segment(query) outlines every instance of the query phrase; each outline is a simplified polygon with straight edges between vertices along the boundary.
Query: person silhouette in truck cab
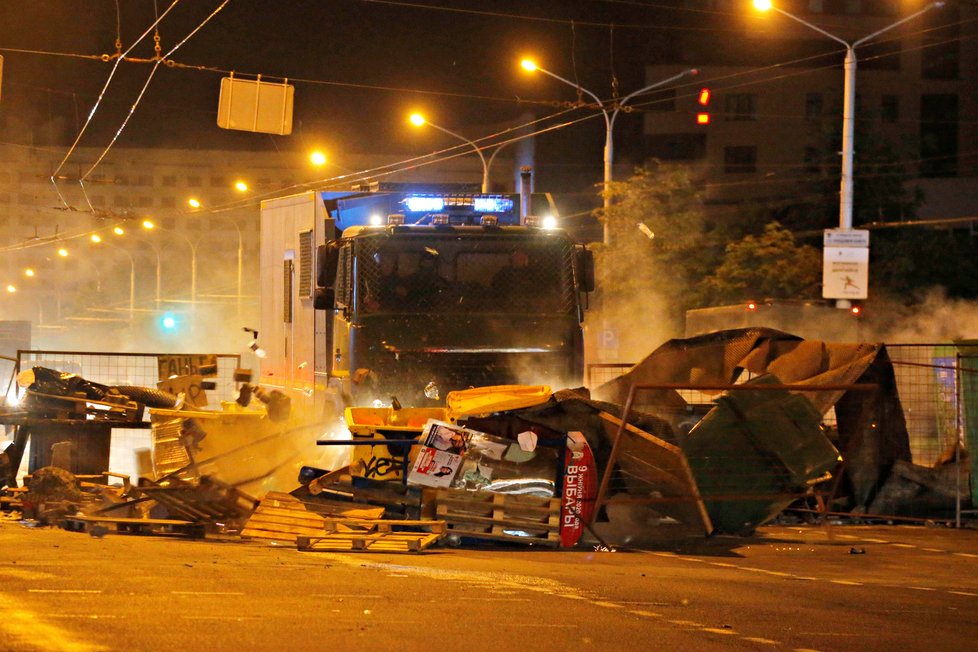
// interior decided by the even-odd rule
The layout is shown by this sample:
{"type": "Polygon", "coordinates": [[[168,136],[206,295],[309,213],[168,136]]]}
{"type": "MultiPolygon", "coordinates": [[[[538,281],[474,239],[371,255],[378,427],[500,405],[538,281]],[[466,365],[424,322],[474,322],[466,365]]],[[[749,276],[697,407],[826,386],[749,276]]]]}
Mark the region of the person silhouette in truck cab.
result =
{"type": "Polygon", "coordinates": [[[413,307],[422,310],[435,307],[445,302],[448,296],[449,282],[438,273],[438,254],[426,249],[419,254],[416,271],[404,278],[403,287],[404,301],[413,307]]]}
{"type": "Polygon", "coordinates": [[[493,294],[504,306],[521,309],[540,309],[545,301],[546,288],[543,287],[547,275],[540,265],[532,264],[529,254],[521,249],[516,249],[510,253],[508,264],[497,271],[493,277],[491,284],[493,294]]]}

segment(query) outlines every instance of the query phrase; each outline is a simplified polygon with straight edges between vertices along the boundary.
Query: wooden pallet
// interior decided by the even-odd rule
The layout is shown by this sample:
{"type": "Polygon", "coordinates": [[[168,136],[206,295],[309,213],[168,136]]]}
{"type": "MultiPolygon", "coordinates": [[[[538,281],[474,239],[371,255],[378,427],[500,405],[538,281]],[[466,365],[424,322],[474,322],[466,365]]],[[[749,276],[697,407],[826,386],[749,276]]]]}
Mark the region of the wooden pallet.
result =
{"type": "Polygon", "coordinates": [[[246,523],[241,533],[243,537],[266,540],[295,542],[299,536],[320,536],[327,532],[327,514],[353,519],[375,519],[380,517],[383,512],[383,507],[371,507],[339,503],[327,506],[321,502],[307,504],[288,494],[275,492],[267,494],[246,523]]]}
{"type": "Polygon", "coordinates": [[[327,534],[316,536],[299,536],[296,541],[298,550],[303,551],[364,552],[383,552],[388,553],[411,552],[419,552],[426,549],[446,535],[446,523],[442,521],[424,521],[382,520],[366,521],[347,519],[326,519],[327,534]],[[393,528],[405,528],[422,529],[427,531],[407,531],[393,528]]]}
{"type": "Polygon", "coordinates": [[[446,489],[439,489],[433,493],[434,510],[437,518],[446,522],[448,530],[447,534],[459,537],[494,541],[520,543],[525,545],[540,544],[555,547],[559,545],[560,511],[560,500],[556,498],[546,498],[522,495],[502,494],[446,489]]]}
{"type": "Polygon", "coordinates": [[[151,535],[180,535],[192,538],[205,538],[205,529],[204,525],[188,521],[169,519],[116,518],[95,516],[70,516],[62,519],[62,525],[65,530],[80,532],[94,532],[93,528],[98,525],[120,534],[151,535]]]}

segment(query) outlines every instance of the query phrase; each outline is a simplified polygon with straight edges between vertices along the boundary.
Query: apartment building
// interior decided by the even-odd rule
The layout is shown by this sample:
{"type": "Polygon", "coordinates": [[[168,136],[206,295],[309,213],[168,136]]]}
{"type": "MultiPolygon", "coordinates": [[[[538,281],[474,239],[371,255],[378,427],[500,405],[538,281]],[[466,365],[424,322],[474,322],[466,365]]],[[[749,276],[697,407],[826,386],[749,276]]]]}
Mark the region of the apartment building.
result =
{"type": "MultiPolygon", "coordinates": [[[[646,67],[646,80],[664,79],[687,67],[697,67],[701,74],[690,84],[649,97],[644,107],[644,155],[693,165],[707,182],[708,200],[717,211],[732,210],[748,202],[772,208],[812,200],[803,196],[804,182],[838,167],[825,164],[826,132],[841,134],[845,47],[817,31],[771,10],[761,15],[748,0],[690,0],[679,4],[687,10],[685,27],[675,32],[658,63],[646,67]],[[696,122],[700,113],[710,115],[706,125],[696,122]]],[[[978,215],[978,78],[978,5],[948,2],[892,29],[886,29],[929,3],[907,0],[777,0],[776,6],[849,43],[882,30],[886,31],[857,48],[855,119],[856,142],[867,135],[887,142],[926,200],[917,213],[918,218],[936,219],[978,215]]],[[[905,218],[901,215],[879,215],[889,222],[905,218]]]]}

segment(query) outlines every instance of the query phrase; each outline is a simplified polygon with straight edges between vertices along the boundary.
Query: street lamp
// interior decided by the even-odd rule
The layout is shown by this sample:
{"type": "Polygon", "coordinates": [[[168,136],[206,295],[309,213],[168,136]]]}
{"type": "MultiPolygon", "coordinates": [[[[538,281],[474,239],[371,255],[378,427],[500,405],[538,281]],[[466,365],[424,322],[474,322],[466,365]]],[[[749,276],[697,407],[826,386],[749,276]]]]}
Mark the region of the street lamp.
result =
{"type": "MultiPolygon", "coordinates": [[[[134,316],[135,292],[135,263],[131,254],[126,250],[120,247],[106,243],[109,246],[120,250],[128,257],[130,264],[129,287],[129,299],[128,304],[129,320],[131,324],[134,316]]],[[[101,244],[105,242],[99,235],[93,234],[90,239],[95,244],[101,244]]]]}
{"type": "Polygon", "coordinates": [[[846,50],[844,69],[843,125],[842,138],[842,173],[840,193],[840,229],[852,229],[853,176],[855,81],[857,62],[855,49],[878,36],[923,14],[931,9],[943,7],[944,2],[933,2],[922,9],[904,18],[851,43],[826,31],[819,27],[774,5],[770,0],[753,0],[754,7],[761,12],[772,10],[801,24],[844,46],[846,50]]]}
{"type": "Polygon", "coordinates": [[[431,122],[419,113],[414,113],[410,115],[409,120],[412,124],[419,127],[426,124],[431,127],[437,130],[468,143],[478,155],[482,164],[483,169],[482,192],[489,193],[489,165],[480,147],[473,141],[459,134],[431,122]]]}
{"type": "MultiPolygon", "coordinates": [[[[688,75],[692,76],[698,74],[698,69],[687,69],[673,76],[643,87],[619,99],[615,97],[608,101],[603,101],[593,92],[573,82],[539,66],[532,59],[523,59],[520,63],[521,67],[530,72],[540,72],[576,89],[580,93],[586,94],[594,100],[596,109],[602,112],[606,129],[605,143],[603,155],[603,203],[605,211],[610,208],[611,202],[609,186],[613,179],[613,169],[614,154],[613,131],[616,119],[620,113],[632,99],[647,92],[680,79],[688,75]]],[[[605,220],[603,241],[607,244],[609,239],[608,224],[605,220]]]]}
{"type": "Polygon", "coordinates": [[[180,232],[158,227],[152,220],[146,219],[142,221],[142,227],[147,230],[152,230],[157,228],[180,237],[187,243],[191,253],[191,306],[192,310],[196,310],[197,284],[197,245],[180,232]]]}

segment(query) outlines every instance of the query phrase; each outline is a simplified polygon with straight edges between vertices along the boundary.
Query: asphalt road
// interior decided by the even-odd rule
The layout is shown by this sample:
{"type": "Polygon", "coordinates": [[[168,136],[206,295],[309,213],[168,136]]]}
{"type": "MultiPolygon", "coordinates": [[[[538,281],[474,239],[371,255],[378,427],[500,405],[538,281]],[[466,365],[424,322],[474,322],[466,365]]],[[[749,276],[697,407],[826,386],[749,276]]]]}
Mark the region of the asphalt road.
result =
{"type": "Polygon", "coordinates": [[[972,649],[978,639],[978,531],[915,527],[764,527],[752,538],[702,538],[662,527],[637,551],[440,548],[425,554],[387,554],[302,552],[268,543],[115,535],[100,538],[49,528],[28,528],[7,519],[0,522],[0,649],[5,650],[440,650],[830,650],[916,650],[972,649]]]}

